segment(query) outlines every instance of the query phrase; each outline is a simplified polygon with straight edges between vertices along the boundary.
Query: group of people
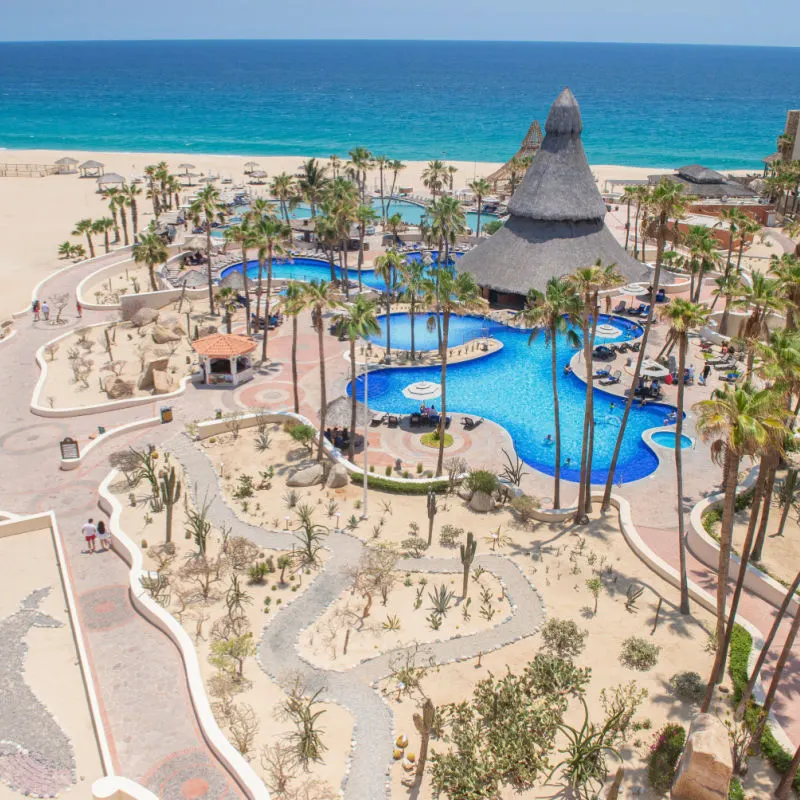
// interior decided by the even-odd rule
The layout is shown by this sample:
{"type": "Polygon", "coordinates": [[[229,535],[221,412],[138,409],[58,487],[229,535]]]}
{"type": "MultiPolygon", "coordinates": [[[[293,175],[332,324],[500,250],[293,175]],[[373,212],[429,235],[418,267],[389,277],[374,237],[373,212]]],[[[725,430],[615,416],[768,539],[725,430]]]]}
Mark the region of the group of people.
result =
{"type": "MultiPolygon", "coordinates": [[[[50,320],[50,307],[46,299],[42,301],[38,299],[33,299],[31,310],[33,315],[33,321],[37,322],[41,320],[48,321],[50,320]]],[[[77,297],[75,301],[77,316],[82,319],[82,307],[77,297]]]]}
{"type": "Polygon", "coordinates": [[[82,528],[82,532],[85,539],[89,554],[98,552],[95,542],[99,541],[100,545],[100,551],[104,552],[110,549],[110,533],[107,529],[104,522],[100,520],[95,524],[93,518],[89,518],[82,528]]]}
{"type": "Polygon", "coordinates": [[[342,449],[345,447],[349,446],[349,431],[346,429],[340,429],[337,427],[332,428],[327,428],[325,431],[325,438],[334,445],[337,449],[342,449]]]}
{"type": "Polygon", "coordinates": [[[428,406],[423,401],[420,405],[419,412],[421,416],[425,418],[429,418],[433,416],[437,416],[438,414],[434,405],[428,406]]]}

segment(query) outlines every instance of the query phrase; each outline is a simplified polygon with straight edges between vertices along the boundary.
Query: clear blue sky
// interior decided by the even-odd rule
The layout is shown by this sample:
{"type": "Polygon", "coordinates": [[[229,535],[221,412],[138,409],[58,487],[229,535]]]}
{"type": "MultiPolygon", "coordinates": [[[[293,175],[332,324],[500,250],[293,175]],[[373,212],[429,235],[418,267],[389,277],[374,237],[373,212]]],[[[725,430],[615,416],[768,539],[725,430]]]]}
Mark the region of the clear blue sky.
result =
{"type": "Polygon", "coordinates": [[[15,41],[102,39],[353,38],[642,42],[800,46],[800,0],[672,0],[663,3],[652,0],[437,0],[191,0],[187,2],[169,0],[0,0],[0,40],[15,41]]]}

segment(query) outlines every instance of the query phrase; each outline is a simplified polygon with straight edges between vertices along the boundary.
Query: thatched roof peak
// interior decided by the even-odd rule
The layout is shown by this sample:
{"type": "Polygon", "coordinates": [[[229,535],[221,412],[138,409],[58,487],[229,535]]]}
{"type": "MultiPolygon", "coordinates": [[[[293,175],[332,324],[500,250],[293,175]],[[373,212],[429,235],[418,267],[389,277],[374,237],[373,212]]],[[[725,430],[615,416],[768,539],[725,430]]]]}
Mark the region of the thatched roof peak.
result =
{"type": "Polygon", "coordinates": [[[555,136],[566,135],[571,136],[580,135],[582,131],[582,119],[577,101],[570,89],[566,86],[552,104],[545,126],[546,134],[555,136]]]}

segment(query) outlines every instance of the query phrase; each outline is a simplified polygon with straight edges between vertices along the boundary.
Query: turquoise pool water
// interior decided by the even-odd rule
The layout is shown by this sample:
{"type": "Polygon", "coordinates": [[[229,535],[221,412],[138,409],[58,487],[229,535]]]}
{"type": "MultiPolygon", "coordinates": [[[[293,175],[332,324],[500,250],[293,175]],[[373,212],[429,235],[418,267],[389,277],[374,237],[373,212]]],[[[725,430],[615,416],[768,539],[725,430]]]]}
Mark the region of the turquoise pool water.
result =
{"type": "MultiPolygon", "coordinates": [[[[552,475],[554,470],[554,448],[544,438],[554,432],[549,348],[541,337],[528,347],[528,332],[510,328],[497,323],[487,323],[492,335],[503,343],[503,350],[476,360],[450,365],[447,372],[448,411],[468,414],[476,419],[482,417],[493,420],[508,429],[520,458],[537,470],[552,475]]],[[[560,335],[557,342],[559,371],[557,380],[559,393],[562,440],[562,477],[568,481],[578,482],[584,407],[585,384],[572,374],[563,375],[562,369],[575,352],[560,335]]],[[[658,467],[658,458],[641,437],[646,429],[662,426],[671,406],[653,403],[641,408],[634,405],[628,422],[614,481],[625,483],[645,477],[658,467]]],[[[369,378],[369,408],[400,414],[409,414],[418,410],[419,402],[406,398],[401,391],[410,384],[419,381],[440,382],[439,367],[387,368],[371,372],[369,378]]],[[[596,426],[592,479],[595,484],[606,480],[623,410],[621,398],[596,388],[594,400],[596,426]]],[[[359,379],[356,389],[358,398],[363,399],[363,379],[359,379]]],[[[479,325],[485,321],[472,318],[479,325]]]]}
{"type": "MultiPolygon", "coordinates": [[[[657,431],[652,434],[652,439],[655,444],[674,450],[676,434],[674,432],[666,431],[657,431]]],[[[683,450],[692,446],[692,439],[688,436],[681,434],[681,447],[683,450]]]]}
{"type": "MultiPolygon", "coordinates": [[[[507,326],[479,316],[458,316],[452,315],[450,321],[449,342],[451,347],[460,345],[478,337],[490,335],[494,337],[500,332],[508,330],[507,326]]],[[[438,334],[436,328],[428,330],[428,320],[436,315],[422,312],[415,314],[414,327],[415,348],[419,350],[431,350],[438,348],[438,334]]],[[[392,348],[410,351],[411,345],[411,319],[408,313],[392,313],[390,323],[392,348]]],[[[620,333],[612,338],[605,337],[602,341],[607,343],[627,341],[637,338],[642,335],[642,327],[633,321],[623,318],[600,315],[597,323],[613,325],[620,333]]],[[[387,345],[386,314],[378,316],[378,320],[381,325],[381,333],[368,337],[376,344],[387,345]]]]}

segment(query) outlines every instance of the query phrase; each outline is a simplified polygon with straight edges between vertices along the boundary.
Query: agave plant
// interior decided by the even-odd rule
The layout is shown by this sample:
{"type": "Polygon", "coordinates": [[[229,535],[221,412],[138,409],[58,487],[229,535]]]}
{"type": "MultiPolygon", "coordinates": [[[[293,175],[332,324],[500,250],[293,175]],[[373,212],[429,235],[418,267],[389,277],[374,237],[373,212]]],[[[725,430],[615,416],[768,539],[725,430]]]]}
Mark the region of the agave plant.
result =
{"type": "Polygon", "coordinates": [[[436,590],[429,592],[429,598],[431,601],[434,613],[442,617],[444,617],[448,611],[455,596],[455,593],[442,584],[436,590]]]}

